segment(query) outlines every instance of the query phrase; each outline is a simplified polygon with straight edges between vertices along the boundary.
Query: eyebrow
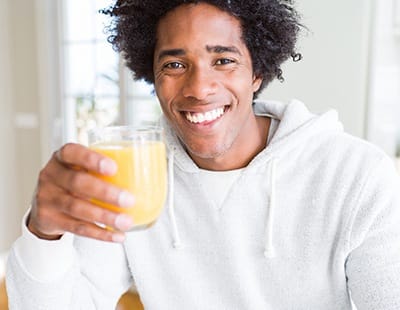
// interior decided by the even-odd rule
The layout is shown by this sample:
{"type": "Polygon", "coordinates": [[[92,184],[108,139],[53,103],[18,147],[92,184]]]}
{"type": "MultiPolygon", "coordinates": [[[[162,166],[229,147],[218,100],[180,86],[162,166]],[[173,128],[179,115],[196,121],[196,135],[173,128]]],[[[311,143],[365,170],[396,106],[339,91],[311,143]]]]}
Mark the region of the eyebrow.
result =
{"type": "Polygon", "coordinates": [[[219,45],[211,46],[207,45],[206,48],[208,52],[218,53],[222,53],[227,52],[234,53],[240,55],[242,55],[238,48],[234,46],[225,46],[219,45]]]}
{"type": "MultiPolygon", "coordinates": [[[[240,55],[242,55],[238,48],[234,46],[230,46],[214,45],[215,46],[206,45],[206,50],[211,53],[215,53],[219,54],[227,52],[234,53],[240,55]]],[[[158,57],[158,61],[160,61],[163,57],[172,56],[181,56],[186,54],[185,50],[183,49],[169,49],[161,51],[158,57]]]]}
{"type": "Polygon", "coordinates": [[[165,50],[161,51],[158,57],[158,60],[162,59],[163,57],[170,56],[181,56],[186,54],[185,50],[181,49],[167,49],[169,50],[165,50]]]}

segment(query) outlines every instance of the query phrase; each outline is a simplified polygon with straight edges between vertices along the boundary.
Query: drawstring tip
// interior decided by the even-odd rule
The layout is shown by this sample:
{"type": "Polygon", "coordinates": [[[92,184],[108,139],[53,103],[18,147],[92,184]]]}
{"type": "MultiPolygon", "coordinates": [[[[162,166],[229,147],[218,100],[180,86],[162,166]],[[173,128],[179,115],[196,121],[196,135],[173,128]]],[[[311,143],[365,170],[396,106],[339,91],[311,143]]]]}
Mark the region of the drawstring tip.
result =
{"type": "Polygon", "coordinates": [[[172,243],[174,244],[173,245],[174,249],[178,250],[182,248],[183,246],[181,242],[177,241],[172,243]]]}

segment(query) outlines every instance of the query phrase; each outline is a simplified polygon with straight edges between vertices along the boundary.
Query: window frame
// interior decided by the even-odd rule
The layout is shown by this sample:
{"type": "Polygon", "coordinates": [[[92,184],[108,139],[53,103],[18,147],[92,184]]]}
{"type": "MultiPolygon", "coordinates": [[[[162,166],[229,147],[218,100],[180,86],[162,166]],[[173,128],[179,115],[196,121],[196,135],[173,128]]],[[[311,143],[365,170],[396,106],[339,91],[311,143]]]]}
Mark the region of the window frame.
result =
{"type": "MultiPolygon", "coordinates": [[[[36,0],[38,56],[38,66],[40,69],[38,74],[39,94],[41,103],[40,116],[42,160],[45,163],[53,150],[68,142],[77,142],[76,127],[75,106],[67,104],[67,96],[65,86],[66,70],[65,72],[66,61],[64,33],[65,29],[64,25],[65,19],[64,5],[68,0],[36,0]]],[[[118,66],[119,109],[118,118],[118,124],[137,124],[138,120],[135,117],[135,113],[140,110],[140,101],[144,99],[146,101],[158,102],[156,97],[151,94],[146,95],[133,93],[133,87],[129,86],[134,84],[132,74],[125,65],[123,59],[119,55],[118,66]]]]}

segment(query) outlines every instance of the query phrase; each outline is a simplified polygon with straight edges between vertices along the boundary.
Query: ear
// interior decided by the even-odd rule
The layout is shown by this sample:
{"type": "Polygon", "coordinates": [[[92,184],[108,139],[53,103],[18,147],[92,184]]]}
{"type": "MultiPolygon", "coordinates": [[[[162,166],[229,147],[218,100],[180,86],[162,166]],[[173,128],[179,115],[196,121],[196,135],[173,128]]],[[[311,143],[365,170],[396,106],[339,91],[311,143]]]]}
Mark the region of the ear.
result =
{"type": "Polygon", "coordinates": [[[254,76],[253,79],[252,85],[253,89],[253,93],[257,92],[259,89],[262,83],[263,79],[260,77],[254,76]]]}

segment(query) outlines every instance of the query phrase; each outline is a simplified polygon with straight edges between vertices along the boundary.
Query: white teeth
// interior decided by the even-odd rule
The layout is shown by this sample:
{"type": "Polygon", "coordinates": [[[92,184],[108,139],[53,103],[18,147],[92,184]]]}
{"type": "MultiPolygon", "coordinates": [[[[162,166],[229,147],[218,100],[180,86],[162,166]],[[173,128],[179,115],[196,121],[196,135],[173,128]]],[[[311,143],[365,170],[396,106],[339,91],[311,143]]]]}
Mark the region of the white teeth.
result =
{"type": "Polygon", "coordinates": [[[212,121],[218,118],[224,114],[224,108],[218,108],[211,111],[208,111],[204,113],[198,113],[186,112],[185,115],[187,119],[188,120],[192,123],[202,123],[206,121],[212,121]]]}

